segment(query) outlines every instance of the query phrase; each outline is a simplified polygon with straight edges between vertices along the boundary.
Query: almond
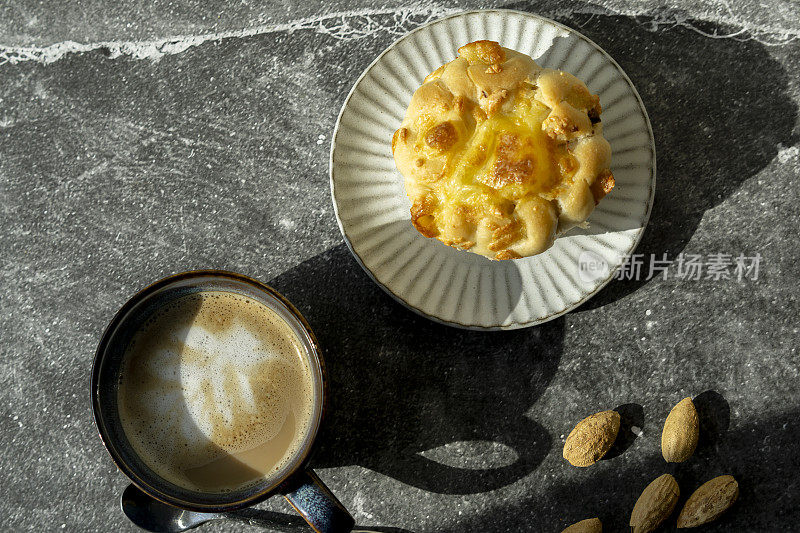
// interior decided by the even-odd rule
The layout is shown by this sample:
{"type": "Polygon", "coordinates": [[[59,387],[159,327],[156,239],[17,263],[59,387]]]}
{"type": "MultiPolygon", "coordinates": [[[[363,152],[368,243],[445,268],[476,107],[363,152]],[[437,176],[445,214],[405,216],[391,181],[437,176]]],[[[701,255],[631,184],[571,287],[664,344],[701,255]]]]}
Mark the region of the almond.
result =
{"type": "Polygon", "coordinates": [[[679,498],[680,492],[677,482],[671,474],[664,474],[653,481],[645,488],[636,503],[631,514],[630,525],[633,533],[648,533],[656,530],[661,523],[671,514],[679,498]]]}
{"type": "Polygon", "coordinates": [[[575,466],[586,467],[593,464],[609,451],[616,438],[620,427],[620,415],[616,411],[608,410],[591,415],[579,422],[566,439],[563,451],[563,457],[575,466]]]}
{"type": "Polygon", "coordinates": [[[664,425],[661,444],[663,457],[668,462],[683,462],[689,459],[694,452],[698,442],[699,434],[699,420],[697,412],[691,398],[687,397],[679,402],[670,412],[664,425]]]}
{"type": "Polygon", "coordinates": [[[592,518],[583,520],[572,525],[563,530],[562,533],[602,533],[602,524],[599,518],[592,518]]]}
{"type": "Polygon", "coordinates": [[[731,475],[724,475],[712,479],[700,486],[688,499],[678,518],[677,528],[689,528],[699,526],[715,520],[735,502],[739,493],[737,481],[731,475]]]}

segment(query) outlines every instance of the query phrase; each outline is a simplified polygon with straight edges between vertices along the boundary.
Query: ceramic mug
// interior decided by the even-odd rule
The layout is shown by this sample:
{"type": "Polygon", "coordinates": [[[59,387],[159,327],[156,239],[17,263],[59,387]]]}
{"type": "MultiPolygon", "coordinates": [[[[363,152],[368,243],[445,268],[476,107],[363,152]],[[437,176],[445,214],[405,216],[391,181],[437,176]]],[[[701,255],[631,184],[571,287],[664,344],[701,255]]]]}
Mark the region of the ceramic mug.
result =
{"type": "Polygon", "coordinates": [[[326,406],[327,389],[324,364],[317,341],[307,322],[296,308],[273,288],[243,275],[220,270],[199,270],[174,275],[156,282],[137,293],[117,312],[103,334],[96,353],[91,374],[91,396],[94,418],[102,441],[119,469],[141,490],[157,500],[187,510],[203,512],[225,512],[250,506],[275,495],[283,495],[317,533],[339,533],[351,531],[355,521],[344,507],[308,466],[326,406]],[[311,428],[302,445],[287,464],[274,475],[247,487],[229,492],[209,493],[192,491],[169,482],[151,470],[136,453],[124,433],[119,413],[117,395],[122,361],[126,346],[143,321],[175,294],[187,291],[226,291],[246,296],[268,306],[286,322],[301,341],[310,365],[315,394],[311,428]]]}

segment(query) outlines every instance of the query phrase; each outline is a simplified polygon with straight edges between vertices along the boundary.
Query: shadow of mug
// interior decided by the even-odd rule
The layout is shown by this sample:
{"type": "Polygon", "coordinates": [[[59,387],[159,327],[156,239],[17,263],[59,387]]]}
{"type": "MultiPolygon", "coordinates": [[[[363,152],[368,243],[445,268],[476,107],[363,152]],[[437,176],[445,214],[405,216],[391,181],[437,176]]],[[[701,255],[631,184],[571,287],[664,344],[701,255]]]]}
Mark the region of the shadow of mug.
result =
{"type": "Polygon", "coordinates": [[[564,323],[560,318],[534,328],[505,332],[474,332],[437,324],[400,306],[368,279],[343,244],[307,261],[269,281],[300,308],[313,327],[324,349],[331,392],[330,412],[323,427],[314,465],[324,467],[356,464],[433,493],[469,494],[489,491],[509,484],[533,472],[551,448],[552,439],[546,430],[526,413],[552,380],[562,351],[564,323]]]}

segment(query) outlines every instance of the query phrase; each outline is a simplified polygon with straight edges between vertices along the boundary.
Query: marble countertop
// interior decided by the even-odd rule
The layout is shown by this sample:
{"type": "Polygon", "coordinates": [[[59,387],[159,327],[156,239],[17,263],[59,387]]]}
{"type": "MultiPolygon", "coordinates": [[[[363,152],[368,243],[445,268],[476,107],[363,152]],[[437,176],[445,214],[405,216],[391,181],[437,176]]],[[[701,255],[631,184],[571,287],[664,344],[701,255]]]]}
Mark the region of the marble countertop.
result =
{"type": "MultiPolygon", "coordinates": [[[[74,0],[58,3],[12,0],[0,6],[0,502],[0,531],[136,531],[119,510],[118,496],[127,484],[102,447],[91,418],[87,379],[99,335],[117,308],[139,288],[165,275],[199,267],[240,271],[274,285],[304,312],[325,348],[332,382],[332,409],[313,466],[362,525],[418,532],[559,531],[574,521],[599,515],[609,531],[623,531],[642,487],[664,472],[675,473],[685,497],[704,480],[727,472],[739,479],[741,498],[724,518],[704,531],[790,531],[800,523],[800,371],[798,307],[800,140],[800,6],[796,0],[533,2],[284,1],[279,3],[158,1],[131,6],[105,0],[74,0]],[[761,257],[757,277],[681,279],[672,265],[666,278],[614,281],[584,307],[541,326],[515,332],[468,332],[434,324],[399,306],[366,277],[343,244],[331,206],[328,179],[329,142],[341,103],[359,74],[395,38],[420,24],[467,7],[505,7],[542,14],[579,30],[608,51],[632,78],[650,114],[658,148],[658,181],[652,217],[638,250],[646,257],[729,254],[761,257]],[[639,427],[610,458],[584,470],[571,467],[560,457],[564,438],[577,421],[593,412],[616,407],[639,427]],[[686,396],[696,397],[706,423],[698,453],[686,464],[666,465],[660,455],[661,426],[670,407],[686,396]]],[[[204,525],[206,531],[245,531],[241,524],[204,525]]],[[[286,504],[274,498],[260,507],[289,512],[286,504]]]]}

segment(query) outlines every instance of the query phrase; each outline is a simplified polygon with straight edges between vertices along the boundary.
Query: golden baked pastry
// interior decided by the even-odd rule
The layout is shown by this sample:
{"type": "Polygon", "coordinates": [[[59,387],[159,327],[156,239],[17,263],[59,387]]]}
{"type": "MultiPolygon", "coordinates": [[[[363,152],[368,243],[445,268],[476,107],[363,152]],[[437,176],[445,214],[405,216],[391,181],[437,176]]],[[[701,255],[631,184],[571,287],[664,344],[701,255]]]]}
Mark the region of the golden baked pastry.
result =
{"type": "Polygon", "coordinates": [[[436,238],[445,244],[496,259],[513,259],[538,254],[551,247],[557,234],[585,221],[598,201],[615,186],[610,167],[611,150],[601,131],[599,96],[591,94],[582,81],[566,72],[541,68],[529,57],[489,41],[477,41],[458,48],[459,57],[434,71],[414,94],[401,127],[393,134],[392,149],[397,167],[404,177],[406,191],[412,202],[411,219],[415,228],[426,237],[436,238]]]}

